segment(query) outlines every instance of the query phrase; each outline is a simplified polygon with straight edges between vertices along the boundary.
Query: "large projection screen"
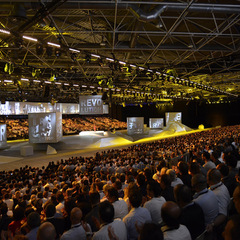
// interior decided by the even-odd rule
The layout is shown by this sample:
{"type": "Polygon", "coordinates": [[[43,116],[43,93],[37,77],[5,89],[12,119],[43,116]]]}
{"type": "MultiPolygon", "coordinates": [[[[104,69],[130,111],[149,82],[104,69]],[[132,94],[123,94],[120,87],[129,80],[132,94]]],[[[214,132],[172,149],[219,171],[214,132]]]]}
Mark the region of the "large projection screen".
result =
{"type": "Polygon", "coordinates": [[[182,123],[182,113],[180,112],[166,112],[165,115],[166,122],[166,126],[169,126],[167,125],[171,122],[177,122],[182,123]]]}
{"type": "Polygon", "coordinates": [[[83,95],[79,97],[79,114],[82,115],[92,115],[103,114],[103,106],[102,95],[83,95]]]}
{"type": "Polygon", "coordinates": [[[152,129],[162,129],[164,126],[164,119],[162,118],[150,118],[149,121],[149,127],[152,129]]]}
{"type": "Polygon", "coordinates": [[[128,135],[141,134],[145,133],[144,132],[144,117],[128,117],[127,120],[127,131],[128,135]]]}
{"type": "Polygon", "coordinates": [[[32,143],[56,143],[60,141],[62,137],[62,115],[59,111],[54,113],[29,113],[28,115],[29,129],[29,142],[32,143]]]}
{"type": "Polygon", "coordinates": [[[7,129],[6,124],[0,124],[0,148],[3,148],[7,146],[7,129]]]}

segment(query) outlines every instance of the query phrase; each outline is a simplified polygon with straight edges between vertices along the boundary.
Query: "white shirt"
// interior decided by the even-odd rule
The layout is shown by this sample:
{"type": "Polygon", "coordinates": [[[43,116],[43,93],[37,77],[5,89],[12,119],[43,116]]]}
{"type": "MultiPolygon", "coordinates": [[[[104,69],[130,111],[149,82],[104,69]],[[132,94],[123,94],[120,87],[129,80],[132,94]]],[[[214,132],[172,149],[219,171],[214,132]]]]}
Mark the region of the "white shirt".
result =
{"type": "Polygon", "coordinates": [[[182,180],[180,178],[176,177],[175,180],[174,179],[171,183],[171,186],[174,187],[179,184],[183,184],[182,180]]]}
{"type": "Polygon", "coordinates": [[[211,191],[212,190],[216,197],[218,201],[219,210],[219,214],[224,214],[222,215],[227,216],[228,214],[228,206],[230,202],[230,197],[229,192],[226,186],[221,182],[218,183],[214,185],[210,186],[211,191]]]}
{"type": "Polygon", "coordinates": [[[137,239],[139,234],[137,231],[137,230],[135,225],[137,221],[137,224],[140,226],[146,222],[150,222],[152,221],[150,213],[147,208],[140,207],[136,208],[132,208],[130,212],[124,217],[123,221],[126,225],[127,229],[128,239],[129,240],[137,239]]]}
{"type": "Polygon", "coordinates": [[[64,201],[60,203],[56,206],[56,212],[62,215],[63,213],[62,214],[62,210],[64,207],[64,201]]]}
{"type": "Polygon", "coordinates": [[[117,201],[116,201],[112,203],[113,205],[115,214],[114,215],[114,219],[119,218],[123,219],[128,213],[128,207],[127,203],[123,200],[119,200],[117,201]]]}
{"type": "MultiPolygon", "coordinates": [[[[81,224],[75,224],[77,225],[73,225],[72,224],[71,229],[70,229],[64,233],[63,234],[60,239],[61,240],[77,240],[81,239],[82,240],[86,240],[87,238],[86,239],[86,234],[84,229],[81,224]]],[[[88,227],[91,229],[89,224],[88,223],[88,227]]]]}
{"type": "Polygon", "coordinates": [[[119,239],[120,240],[127,240],[127,230],[125,225],[123,221],[119,219],[115,219],[112,223],[107,224],[101,227],[99,231],[96,232],[93,236],[93,240],[109,240],[108,231],[108,227],[110,226],[112,227],[115,234],[119,239]]]}
{"type": "Polygon", "coordinates": [[[166,201],[164,197],[160,196],[161,197],[156,197],[155,199],[155,197],[148,201],[144,204],[144,207],[148,209],[151,215],[152,219],[152,221],[156,223],[160,223],[162,220],[161,214],[161,210],[162,206],[166,201]]]}
{"type": "Polygon", "coordinates": [[[163,231],[164,239],[165,240],[191,240],[191,236],[189,231],[186,226],[182,225],[180,225],[178,229],[168,230],[166,229],[170,229],[166,226],[164,226],[160,229],[163,231]]]}

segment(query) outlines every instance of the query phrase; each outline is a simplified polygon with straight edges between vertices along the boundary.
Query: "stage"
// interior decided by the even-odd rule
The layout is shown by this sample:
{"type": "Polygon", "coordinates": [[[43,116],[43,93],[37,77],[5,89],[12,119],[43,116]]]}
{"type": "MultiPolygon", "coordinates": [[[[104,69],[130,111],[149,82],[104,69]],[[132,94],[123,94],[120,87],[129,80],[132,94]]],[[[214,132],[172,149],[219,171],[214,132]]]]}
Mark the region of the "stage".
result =
{"type": "Polygon", "coordinates": [[[114,132],[93,131],[87,132],[82,132],[78,135],[65,136],[57,143],[38,143],[30,144],[28,140],[16,141],[11,141],[7,142],[7,148],[0,151],[0,170],[10,170],[27,165],[34,167],[39,167],[46,166],[49,161],[58,161],[62,159],[68,159],[69,157],[82,155],[83,156],[90,156],[99,151],[103,151],[104,149],[119,148],[141,143],[172,137],[198,132],[204,130],[193,130],[182,124],[177,124],[175,123],[162,129],[153,129],[145,128],[143,134],[128,135],[127,130],[123,130],[114,132]],[[33,150],[33,154],[26,156],[21,155],[23,148],[28,148],[33,150]]]}

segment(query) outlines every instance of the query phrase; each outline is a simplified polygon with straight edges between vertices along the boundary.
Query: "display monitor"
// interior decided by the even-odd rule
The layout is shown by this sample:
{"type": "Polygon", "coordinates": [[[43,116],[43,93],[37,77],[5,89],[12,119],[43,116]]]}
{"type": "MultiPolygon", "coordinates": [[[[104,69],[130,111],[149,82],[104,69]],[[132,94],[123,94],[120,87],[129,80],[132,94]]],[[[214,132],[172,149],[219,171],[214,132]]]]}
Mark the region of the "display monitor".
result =
{"type": "Polygon", "coordinates": [[[144,132],[144,117],[128,117],[127,120],[127,131],[129,135],[139,134],[143,134],[144,132]]]}
{"type": "Polygon", "coordinates": [[[164,126],[164,119],[162,118],[150,118],[149,121],[149,127],[153,129],[162,129],[164,126]]]}
{"type": "Polygon", "coordinates": [[[59,112],[53,112],[51,113],[32,113],[28,114],[29,130],[29,142],[32,143],[55,143],[60,141],[62,137],[62,114],[59,112]]]}
{"type": "Polygon", "coordinates": [[[167,127],[169,123],[172,122],[177,122],[182,123],[182,113],[180,112],[166,112],[165,115],[166,125],[167,127]]]}

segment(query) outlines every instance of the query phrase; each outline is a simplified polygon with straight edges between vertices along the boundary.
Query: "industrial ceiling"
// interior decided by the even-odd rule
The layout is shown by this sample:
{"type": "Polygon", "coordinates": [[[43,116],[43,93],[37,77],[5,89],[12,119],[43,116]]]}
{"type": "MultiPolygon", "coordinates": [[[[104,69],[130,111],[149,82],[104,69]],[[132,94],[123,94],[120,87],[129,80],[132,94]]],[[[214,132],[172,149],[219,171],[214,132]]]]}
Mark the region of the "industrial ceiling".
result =
{"type": "Polygon", "coordinates": [[[52,100],[66,102],[77,102],[79,94],[87,94],[105,91],[114,102],[130,101],[134,102],[151,101],[166,101],[174,99],[199,100],[209,102],[217,101],[222,102],[231,101],[238,98],[240,91],[240,1],[223,0],[173,1],[95,0],[81,1],[38,0],[34,1],[16,1],[0,2],[0,100],[41,101],[47,101],[52,100]]]}

